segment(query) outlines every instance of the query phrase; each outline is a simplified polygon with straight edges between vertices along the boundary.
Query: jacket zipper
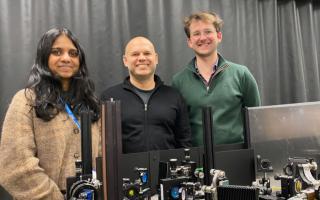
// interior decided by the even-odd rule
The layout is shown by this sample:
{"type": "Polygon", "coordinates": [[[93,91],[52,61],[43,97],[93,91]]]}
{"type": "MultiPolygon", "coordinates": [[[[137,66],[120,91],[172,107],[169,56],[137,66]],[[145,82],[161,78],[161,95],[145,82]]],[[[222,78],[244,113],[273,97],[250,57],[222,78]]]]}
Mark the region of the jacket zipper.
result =
{"type": "Polygon", "coordinates": [[[146,134],[148,130],[146,129],[148,129],[147,122],[147,117],[148,105],[149,99],[147,103],[144,103],[144,117],[145,115],[144,124],[144,134],[147,139],[146,149],[147,147],[148,151],[150,147],[149,146],[149,136],[147,135],[146,134]]]}
{"type": "Polygon", "coordinates": [[[210,79],[208,84],[206,84],[202,81],[206,88],[206,91],[208,95],[209,93],[211,83],[216,75],[220,73],[222,71],[227,67],[229,66],[225,64],[219,68],[215,73],[211,79],[210,79]]]}
{"type": "MultiPolygon", "coordinates": [[[[135,90],[130,89],[134,94],[138,96],[138,97],[142,102],[144,106],[144,134],[148,133],[147,132],[148,127],[147,124],[147,116],[148,108],[148,104],[152,96],[155,92],[157,89],[157,85],[156,87],[152,94],[151,94],[147,103],[144,103],[142,98],[135,92],[133,91],[135,90]]],[[[147,137],[147,143],[146,146],[147,144],[146,148],[149,149],[149,140],[148,138],[150,138],[146,135],[143,136],[147,137]]]]}

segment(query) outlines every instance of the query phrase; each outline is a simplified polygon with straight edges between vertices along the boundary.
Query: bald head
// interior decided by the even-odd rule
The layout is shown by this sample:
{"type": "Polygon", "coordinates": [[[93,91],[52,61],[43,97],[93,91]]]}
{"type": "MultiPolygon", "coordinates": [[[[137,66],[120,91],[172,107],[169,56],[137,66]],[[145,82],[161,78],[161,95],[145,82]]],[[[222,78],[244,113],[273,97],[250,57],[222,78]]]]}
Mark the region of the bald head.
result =
{"type": "Polygon", "coordinates": [[[133,38],[127,43],[127,44],[125,48],[125,54],[126,56],[129,52],[128,51],[132,50],[133,47],[138,46],[143,46],[141,45],[148,47],[151,51],[152,49],[153,53],[156,53],[153,43],[148,39],[142,36],[138,36],[133,38]]]}

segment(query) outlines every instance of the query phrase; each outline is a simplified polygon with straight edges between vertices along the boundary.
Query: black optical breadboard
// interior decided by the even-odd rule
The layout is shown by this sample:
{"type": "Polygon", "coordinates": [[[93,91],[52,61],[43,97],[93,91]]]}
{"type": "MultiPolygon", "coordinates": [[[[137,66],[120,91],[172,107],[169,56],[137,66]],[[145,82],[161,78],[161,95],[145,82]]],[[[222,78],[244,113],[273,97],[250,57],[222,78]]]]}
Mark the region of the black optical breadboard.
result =
{"type": "Polygon", "coordinates": [[[249,186],[230,185],[229,185],[225,185],[227,186],[220,186],[217,188],[218,198],[220,200],[258,200],[259,198],[259,192],[258,188],[253,187],[249,186]]]}

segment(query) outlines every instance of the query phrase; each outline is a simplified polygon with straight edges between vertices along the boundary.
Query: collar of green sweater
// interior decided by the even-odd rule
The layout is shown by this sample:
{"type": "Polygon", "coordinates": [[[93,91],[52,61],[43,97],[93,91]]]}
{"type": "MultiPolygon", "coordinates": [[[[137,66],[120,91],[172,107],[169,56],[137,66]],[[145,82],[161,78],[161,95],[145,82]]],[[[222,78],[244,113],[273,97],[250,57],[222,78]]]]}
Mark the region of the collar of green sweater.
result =
{"type": "MultiPolygon", "coordinates": [[[[223,71],[228,65],[226,60],[219,54],[218,55],[219,58],[217,68],[217,72],[223,71]]],[[[189,63],[187,66],[187,68],[193,72],[193,73],[197,73],[197,71],[195,67],[195,65],[196,57],[194,57],[189,63]]]]}

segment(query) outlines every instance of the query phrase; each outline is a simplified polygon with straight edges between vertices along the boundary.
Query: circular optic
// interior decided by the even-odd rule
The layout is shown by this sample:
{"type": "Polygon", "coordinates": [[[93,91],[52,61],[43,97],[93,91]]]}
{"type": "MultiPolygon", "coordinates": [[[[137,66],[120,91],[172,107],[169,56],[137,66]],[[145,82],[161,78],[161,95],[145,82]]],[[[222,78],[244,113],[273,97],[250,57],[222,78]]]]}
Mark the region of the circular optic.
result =
{"type": "Polygon", "coordinates": [[[171,188],[170,193],[170,194],[173,199],[178,199],[179,197],[179,187],[175,186],[171,188]]]}
{"type": "Polygon", "coordinates": [[[141,174],[141,179],[142,183],[147,183],[148,179],[148,174],[146,172],[141,174]]]}
{"type": "Polygon", "coordinates": [[[132,197],[135,196],[135,190],[133,189],[129,189],[127,195],[128,193],[128,197],[132,197]]]}
{"type": "Polygon", "coordinates": [[[298,180],[293,181],[295,182],[295,191],[298,193],[300,193],[302,189],[302,182],[301,181],[297,179],[298,180]]]}
{"type": "Polygon", "coordinates": [[[269,168],[271,163],[270,162],[269,160],[264,159],[261,161],[261,165],[262,169],[268,169],[269,168]]]}
{"type": "Polygon", "coordinates": [[[286,165],[284,168],[284,173],[289,176],[292,176],[293,174],[293,167],[290,165],[286,165]]]}

